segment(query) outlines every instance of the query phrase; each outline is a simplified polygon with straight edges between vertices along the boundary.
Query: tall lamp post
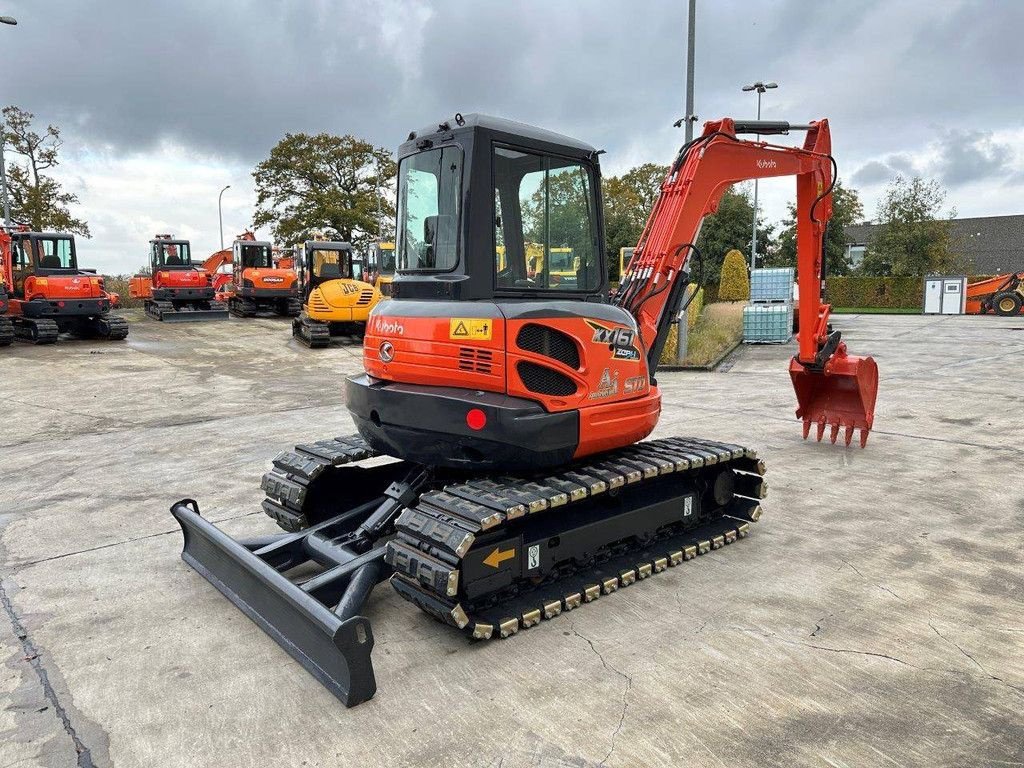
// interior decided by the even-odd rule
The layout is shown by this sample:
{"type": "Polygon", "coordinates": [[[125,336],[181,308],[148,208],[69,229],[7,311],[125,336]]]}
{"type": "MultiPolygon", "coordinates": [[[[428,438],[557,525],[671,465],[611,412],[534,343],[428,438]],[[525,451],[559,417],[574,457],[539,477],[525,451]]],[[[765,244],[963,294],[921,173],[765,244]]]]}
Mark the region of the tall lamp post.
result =
{"type": "Polygon", "coordinates": [[[232,186],[227,184],[220,192],[218,196],[218,210],[220,230],[220,246],[222,251],[224,248],[223,224],[222,209],[222,197],[224,192],[232,186]]]}
{"type": "MultiPolygon", "coordinates": [[[[757,251],[756,240],[757,234],[756,230],[757,226],[758,206],[758,181],[755,177],[754,184],[753,214],[752,236],[751,259],[750,267],[751,271],[756,268],[756,255],[757,251]]],[[[761,96],[767,89],[774,89],[778,87],[777,83],[773,82],[764,83],[760,80],[752,84],[743,86],[742,91],[747,92],[756,91],[757,95],[757,119],[760,120],[761,116],[761,96]]]]}
{"type": "MultiPolygon", "coordinates": [[[[6,169],[4,155],[4,151],[5,139],[4,135],[5,123],[0,120],[0,192],[2,192],[3,212],[5,225],[11,226],[10,209],[6,178],[6,169]]],[[[15,26],[18,22],[15,18],[8,16],[0,16],[0,24],[15,26]]]]}

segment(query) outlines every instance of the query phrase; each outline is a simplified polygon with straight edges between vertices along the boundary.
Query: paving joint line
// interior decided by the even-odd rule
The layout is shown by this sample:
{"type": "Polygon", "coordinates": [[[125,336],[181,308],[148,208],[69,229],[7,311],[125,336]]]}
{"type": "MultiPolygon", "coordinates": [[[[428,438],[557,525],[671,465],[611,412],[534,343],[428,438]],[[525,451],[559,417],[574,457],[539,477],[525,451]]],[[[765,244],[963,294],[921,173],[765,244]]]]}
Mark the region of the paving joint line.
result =
{"type": "Polygon", "coordinates": [[[89,749],[82,741],[75,729],[66,710],[49,680],[48,674],[42,662],[41,653],[31,639],[27,630],[17,615],[12,602],[5,589],[2,580],[0,580],[0,601],[20,643],[24,658],[31,666],[42,687],[44,695],[55,711],[66,733],[70,736],[76,751],[78,768],[96,768],[89,749]]]}

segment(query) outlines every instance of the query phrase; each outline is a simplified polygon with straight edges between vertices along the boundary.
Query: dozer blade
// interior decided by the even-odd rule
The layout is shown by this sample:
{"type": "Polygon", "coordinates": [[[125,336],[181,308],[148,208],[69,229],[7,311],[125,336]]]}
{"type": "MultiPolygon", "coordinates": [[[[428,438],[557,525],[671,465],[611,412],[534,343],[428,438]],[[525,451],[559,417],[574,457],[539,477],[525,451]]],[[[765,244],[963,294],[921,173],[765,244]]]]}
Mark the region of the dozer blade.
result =
{"type": "MultiPolygon", "coordinates": [[[[382,563],[365,557],[366,563],[352,577],[336,613],[310,593],[310,581],[304,588],[292,582],[272,565],[274,557],[261,553],[292,542],[298,535],[279,535],[246,545],[235,540],[201,517],[194,501],[182,500],[170,509],[181,526],[184,537],[183,559],[262,629],[346,706],[351,707],[370,699],[377,689],[370,656],[374,643],[370,623],[365,617],[354,615],[378,580],[382,563]]],[[[284,569],[289,565],[286,555],[277,565],[284,569]]]]}
{"type": "Polygon", "coordinates": [[[850,445],[856,428],[860,430],[860,445],[864,448],[873,422],[878,386],[878,368],[873,358],[846,355],[845,344],[841,344],[821,370],[805,367],[795,356],[790,362],[790,372],[798,403],[796,417],[803,420],[803,438],[807,438],[813,425],[816,427],[816,438],[820,442],[828,429],[831,442],[835,443],[841,431],[846,445],[850,445]]]}

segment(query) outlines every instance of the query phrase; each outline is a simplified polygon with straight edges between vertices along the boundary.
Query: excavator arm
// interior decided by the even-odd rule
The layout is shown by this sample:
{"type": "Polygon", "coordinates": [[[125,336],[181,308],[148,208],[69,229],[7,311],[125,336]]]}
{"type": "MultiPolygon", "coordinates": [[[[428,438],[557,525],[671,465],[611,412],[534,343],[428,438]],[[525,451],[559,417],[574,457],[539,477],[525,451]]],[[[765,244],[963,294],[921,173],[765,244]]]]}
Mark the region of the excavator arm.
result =
{"type": "Polygon", "coordinates": [[[839,332],[830,330],[830,306],[821,301],[825,231],[831,214],[831,191],[836,177],[827,119],[800,126],[774,121],[737,121],[727,118],[706,123],[703,134],[681,148],[668,173],[616,295],[615,302],[635,316],[645,349],[652,379],[671,326],[679,315],[694,256],[699,264],[702,260],[695,244],[704,217],[715,212],[726,189],[733,184],[752,179],[795,176],[797,191],[796,219],[799,314],[798,350],[789,368],[798,400],[797,417],[803,420],[805,438],[816,423],[820,440],[829,425],[833,443],[844,428],[846,443],[851,441],[854,429],[860,428],[862,446],[872,425],[877,385],[877,367],[872,358],[849,357],[839,332]],[[785,134],[794,129],[807,131],[802,148],[740,139],[739,134],[785,134]]]}

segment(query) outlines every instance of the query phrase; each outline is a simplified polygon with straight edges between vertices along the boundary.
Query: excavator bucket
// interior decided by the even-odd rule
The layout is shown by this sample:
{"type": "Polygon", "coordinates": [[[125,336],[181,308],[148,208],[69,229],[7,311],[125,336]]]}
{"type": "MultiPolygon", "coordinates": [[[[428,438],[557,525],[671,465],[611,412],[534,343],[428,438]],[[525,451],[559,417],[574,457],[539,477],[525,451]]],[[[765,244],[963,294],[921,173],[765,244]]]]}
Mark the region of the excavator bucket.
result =
{"type": "Polygon", "coordinates": [[[828,427],[831,442],[835,443],[842,429],[845,445],[851,445],[855,429],[860,429],[860,446],[865,447],[869,431],[872,427],[878,386],[878,368],[873,358],[847,355],[845,344],[841,344],[822,369],[807,368],[795,356],[790,362],[790,372],[798,403],[796,417],[803,420],[803,437],[807,439],[813,425],[817,428],[816,439],[821,442],[828,427]]]}

